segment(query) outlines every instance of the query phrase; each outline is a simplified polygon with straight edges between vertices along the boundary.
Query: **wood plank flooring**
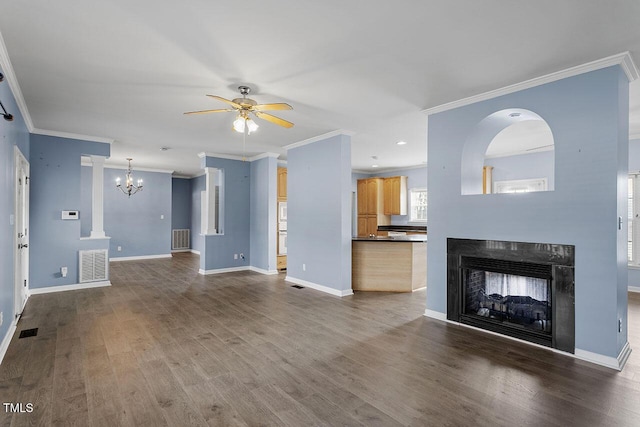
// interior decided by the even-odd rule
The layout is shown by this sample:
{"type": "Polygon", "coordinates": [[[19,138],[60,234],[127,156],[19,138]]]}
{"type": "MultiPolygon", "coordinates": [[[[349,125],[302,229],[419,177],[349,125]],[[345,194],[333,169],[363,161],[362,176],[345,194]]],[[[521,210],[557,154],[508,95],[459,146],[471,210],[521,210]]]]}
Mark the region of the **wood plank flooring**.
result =
{"type": "MultiPolygon", "coordinates": [[[[625,370],[619,373],[553,352],[424,317],[425,291],[406,294],[360,293],[340,299],[309,289],[295,289],[283,281],[284,275],[266,276],[251,271],[207,276],[197,275],[198,257],[191,254],[176,254],[172,259],[111,263],[111,287],[31,296],[0,369],[0,401],[35,405],[32,413],[7,414],[0,407],[0,426],[44,425],[79,426],[401,426],[490,426],[640,426],[640,352],[633,352],[625,370]],[[37,337],[17,339],[20,329],[39,328],[37,337]]],[[[640,294],[629,294],[629,342],[640,344],[640,294]]]]}

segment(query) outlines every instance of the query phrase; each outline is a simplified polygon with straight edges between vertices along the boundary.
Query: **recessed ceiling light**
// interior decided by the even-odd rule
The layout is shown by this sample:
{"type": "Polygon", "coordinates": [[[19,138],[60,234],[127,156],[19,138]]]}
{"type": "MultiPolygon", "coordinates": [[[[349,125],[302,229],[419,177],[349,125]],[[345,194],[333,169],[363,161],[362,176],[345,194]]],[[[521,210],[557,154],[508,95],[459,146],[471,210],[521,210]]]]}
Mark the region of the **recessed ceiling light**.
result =
{"type": "Polygon", "coordinates": [[[509,114],[509,117],[513,118],[520,117],[521,115],[521,113],[519,112],[513,112],[509,114]]]}
{"type": "Polygon", "coordinates": [[[399,145],[405,145],[408,143],[405,141],[400,141],[395,144],[399,145]]]}
{"type": "Polygon", "coordinates": [[[380,166],[376,164],[375,164],[371,166],[373,167],[371,168],[376,168],[380,166]]]}

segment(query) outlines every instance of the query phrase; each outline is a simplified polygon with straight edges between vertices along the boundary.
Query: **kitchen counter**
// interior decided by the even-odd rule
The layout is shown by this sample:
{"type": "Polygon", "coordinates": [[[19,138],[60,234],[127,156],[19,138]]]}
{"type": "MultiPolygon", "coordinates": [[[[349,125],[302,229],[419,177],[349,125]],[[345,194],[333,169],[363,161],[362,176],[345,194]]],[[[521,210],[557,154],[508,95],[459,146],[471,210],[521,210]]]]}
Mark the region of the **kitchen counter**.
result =
{"type": "Polygon", "coordinates": [[[427,225],[422,226],[416,225],[378,225],[378,232],[384,231],[391,232],[404,232],[427,233],[427,225]]]}
{"type": "Polygon", "coordinates": [[[354,241],[359,241],[382,242],[427,242],[427,235],[402,235],[400,236],[386,236],[364,237],[355,237],[351,239],[354,241]]]}
{"type": "Polygon", "coordinates": [[[364,238],[353,238],[352,243],[352,289],[356,291],[412,292],[426,287],[427,267],[426,263],[427,253],[427,240],[426,236],[415,235],[403,236],[364,238]]]}

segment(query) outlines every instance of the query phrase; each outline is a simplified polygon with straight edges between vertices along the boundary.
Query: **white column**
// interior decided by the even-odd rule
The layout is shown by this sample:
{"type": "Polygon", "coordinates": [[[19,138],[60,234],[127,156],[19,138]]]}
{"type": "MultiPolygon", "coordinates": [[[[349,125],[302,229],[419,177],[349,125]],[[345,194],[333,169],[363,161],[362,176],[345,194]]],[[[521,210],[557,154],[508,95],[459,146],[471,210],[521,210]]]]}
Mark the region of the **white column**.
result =
{"type": "Polygon", "coordinates": [[[215,203],[215,187],[220,184],[218,181],[219,171],[217,168],[205,167],[205,195],[202,199],[202,215],[201,219],[202,223],[202,230],[204,235],[208,235],[217,234],[218,231],[215,226],[216,222],[216,215],[218,214],[215,203]]]}
{"type": "Polygon", "coordinates": [[[104,238],[105,236],[103,220],[104,216],[103,208],[104,202],[104,165],[105,157],[101,156],[91,156],[92,166],[92,228],[90,236],[92,238],[104,238]]]}

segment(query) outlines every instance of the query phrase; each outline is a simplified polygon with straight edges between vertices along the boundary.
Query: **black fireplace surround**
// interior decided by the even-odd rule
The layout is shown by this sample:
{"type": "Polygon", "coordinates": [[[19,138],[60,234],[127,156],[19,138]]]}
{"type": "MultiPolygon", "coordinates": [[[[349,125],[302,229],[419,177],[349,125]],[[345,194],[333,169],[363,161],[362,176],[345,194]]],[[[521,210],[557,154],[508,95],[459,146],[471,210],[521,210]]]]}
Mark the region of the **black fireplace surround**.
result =
{"type": "Polygon", "coordinates": [[[574,281],[575,247],[570,245],[448,238],[447,243],[448,292],[447,319],[454,321],[547,346],[571,353],[575,352],[575,332],[574,281]]]}

